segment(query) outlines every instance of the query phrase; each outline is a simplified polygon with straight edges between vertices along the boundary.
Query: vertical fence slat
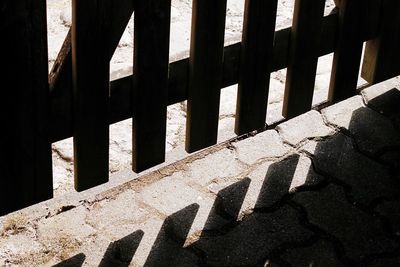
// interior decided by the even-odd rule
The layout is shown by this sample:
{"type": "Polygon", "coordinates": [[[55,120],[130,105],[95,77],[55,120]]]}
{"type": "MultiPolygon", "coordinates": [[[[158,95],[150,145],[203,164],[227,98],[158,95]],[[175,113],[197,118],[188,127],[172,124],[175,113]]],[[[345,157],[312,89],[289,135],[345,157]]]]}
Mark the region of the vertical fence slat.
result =
{"type": "Polygon", "coordinates": [[[380,23],[378,37],[375,39],[367,42],[365,52],[361,76],[370,83],[377,83],[398,75],[400,74],[400,26],[400,1],[396,0],[382,0],[380,23]]]}
{"type": "Polygon", "coordinates": [[[109,62],[108,51],[109,47],[107,41],[103,38],[103,34],[109,26],[109,21],[106,14],[110,10],[110,6],[107,7],[108,1],[95,0],[72,0],[72,55],[74,124],[73,128],[74,136],[74,166],[75,186],[76,190],[81,191],[108,181],[109,151],[109,134],[108,113],[109,91],[109,62]]]}
{"type": "Polygon", "coordinates": [[[316,72],[318,61],[318,50],[321,39],[322,19],[324,14],[325,0],[296,0],[295,4],[290,46],[289,59],[287,71],[283,108],[283,116],[286,118],[291,118],[306,112],[311,109],[315,82],[316,72]]]}
{"type": "MultiPolygon", "coordinates": [[[[49,76],[49,80],[52,93],[52,101],[51,106],[52,110],[51,115],[53,139],[58,138],[66,138],[72,135],[72,90],[72,63],[71,40],[71,31],[69,31],[66,37],[49,76]],[[63,129],[67,124],[69,129],[71,129],[71,132],[59,132],[59,129],[63,129]]],[[[133,12],[133,0],[106,0],[112,2],[114,7],[110,10],[108,15],[111,19],[111,26],[103,35],[103,40],[107,40],[109,47],[109,59],[111,59],[125,29],[130,19],[133,12]]]]}
{"type": "Polygon", "coordinates": [[[224,35],[227,0],[193,0],[192,26],[189,65],[189,84],[187,108],[186,141],[186,151],[193,152],[214,144],[217,140],[220,96],[220,89],[222,82],[224,35]]]}
{"type": "Polygon", "coordinates": [[[2,38],[1,44],[2,84],[2,126],[3,140],[0,155],[1,180],[0,193],[0,215],[34,204],[52,197],[53,193],[52,178],[51,143],[50,143],[48,122],[50,107],[49,103],[48,74],[47,39],[46,12],[46,0],[33,1],[29,0],[21,1],[7,1],[1,4],[0,15],[0,31],[2,38]]]}
{"type": "Polygon", "coordinates": [[[339,9],[337,46],[335,50],[329,89],[329,102],[337,102],[353,96],[357,93],[357,84],[359,73],[359,69],[361,58],[363,45],[362,36],[362,27],[363,9],[364,11],[363,1],[359,0],[341,0],[339,9]]]}
{"type": "Polygon", "coordinates": [[[136,0],[135,4],[134,45],[134,68],[133,115],[133,162],[132,166],[134,171],[138,172],[164,162],[165,158],[166,125],[168,98],[168,77],[169,55],[170,18],[171,8],[171,0],[136,0]]]}
{"type": "Polygon", "coordinates": [[[272,63],[272,56],[277,7],[277,0],[266,1],[264,0],[246,0],[245,5],[244,22],[241,46],[241,58],[236,111],[235,130],[235,134],[240,135],[261,128],[265,126],[270,76],[270,72],[272,63]]]}

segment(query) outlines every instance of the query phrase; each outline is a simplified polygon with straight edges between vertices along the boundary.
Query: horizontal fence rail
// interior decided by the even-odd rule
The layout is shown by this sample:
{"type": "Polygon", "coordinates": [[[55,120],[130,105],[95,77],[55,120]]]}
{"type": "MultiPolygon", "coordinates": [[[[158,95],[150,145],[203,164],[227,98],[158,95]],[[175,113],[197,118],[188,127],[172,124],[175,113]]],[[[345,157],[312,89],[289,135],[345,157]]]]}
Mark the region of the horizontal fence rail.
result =
{"type": "Polygon", "coordinates": [[[139,172],[165,161],[166,118],[167,106],[188,100],[186,151],[193,152],[216,143],[221,89],[236,84],[238,88],[235,133],[239,135],[265,127],[270,73],[287,67],[283,114],[286,119],[299,115],[311,109],[318,58],[334,52],[328,102],[333,103],[354,95],[356,91],[363,45],[367,41],[361,75],[371,84],[400,74],[399,58],[400,36],[400,5],[397,0],[347,0],[335,1],[339,6],[335,12],[323,17],[325,0],[296,0],[292,27],[275,31],[277,0],[246,0],[242,41],[224,47],[224,33],[227,1],[193,0],[193,7],[190,57],[169,63],[169,48],[171,9],[171,0],[73,0],[72,26],[48,77],[46,18],[46,1],[23,0],[14,2],[9,1],[1,5],[0,28],[4,37],[3,62],[10,62],[10,53],[18,56],[11,70],[6,72],[4,80],[9,87],[5,90],[7,144],[2,152],[3,184],[0,190],[0,215],[52,198],[51,143],[74,136],[74,164],[75,186],[78,192],[108,181],[108,159],[109,125],[133,117],[133,153],[132,164],[134,171],[139,172]],[[133,12],[135,24],[133,74],[113,81],[109,80],[109,63],[133,12]]]}

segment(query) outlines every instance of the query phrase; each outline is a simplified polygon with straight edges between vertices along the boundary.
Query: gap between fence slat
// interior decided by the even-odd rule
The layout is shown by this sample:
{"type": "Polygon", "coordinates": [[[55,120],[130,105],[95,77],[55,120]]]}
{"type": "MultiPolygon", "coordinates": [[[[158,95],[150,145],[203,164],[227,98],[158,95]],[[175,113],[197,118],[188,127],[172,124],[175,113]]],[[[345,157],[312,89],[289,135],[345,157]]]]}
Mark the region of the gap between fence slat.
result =
{"type": "MultiPolygon", "coordinates": [[[[110,82],[110,114],[109,123],[112,124],[132,117],[132,112],[131,93],[133,89],[132,79],[134,75],[130,75],[110,82]]],[[[176,103],[187,100],[189,64],[189,60],[186,58],[181,60],[170,63],[168,91],[168,106],[176,103]]],[[[241,43],[235,43],[224,48],[224,54],[222,83],[221,88],[233,85],[238,82],[240,51],[241,43]]],[[[52,142],[58,141],[72,136],[70,107],[67,98],[61,107],[61,104],[58,109],[53,111],[51,123],[56,126],[51,131],[52,142]]],[[[287,28],[278,31],[275,33],[273,53],[272,72],[287,67],[288,52],[288,48],[290,44],[290,34],[291,28],[287,28]]],[[[326,55],[334,51],[336,40],[337,14],[332,14],[323,18],[321,39],[325,40],[320,45],[318,51],[320,56],[326,55]]],[[[69,92],[68,85],[60,87],[60,85],[55,85],[52,92],[52,107],[56,106],[56,102],[62,101],[62,96],[69,92]]]]}

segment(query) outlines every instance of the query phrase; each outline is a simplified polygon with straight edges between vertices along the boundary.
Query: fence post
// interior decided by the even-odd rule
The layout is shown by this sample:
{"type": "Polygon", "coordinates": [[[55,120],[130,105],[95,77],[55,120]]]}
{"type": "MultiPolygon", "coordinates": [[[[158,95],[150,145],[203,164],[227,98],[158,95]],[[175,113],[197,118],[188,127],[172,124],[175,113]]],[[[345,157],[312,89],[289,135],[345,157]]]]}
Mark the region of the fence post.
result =
{"type": "Polygon", "coordinates": [[[357,93],[357,86],[363,43],[362,21],[365,8],[363,1],[359,0],[341,0],[339,9],[337,46],[335,50],[331,75],[329,90],[329,102],[337,102],[353,96],[357,93]]]}
{"type": "Polygon", "coordinates": [[[109,59],[108,52],[109,48],[108,41],[104,39],[104,34],[110,26],[110,19],[107,15],[111,8],[111,2],[99,0],[72,0],[72,66],[73,88],[73,107],[74,159],[74,166],[75,186],[76,190],[81,191],[108,181],[109,159],[109,131],[108,114],[109,92],[109,59]]]}
{"type": "Polygon", "coordinates": [[[135,0],[134,49],[134,65],[133,112],[133,158],[132,167],[135,172],[139,172],[164,162],[165,158],[167,108],[168,100],[168,78],[169,56],[170,18],[171,0],[135,0]]]}
{"type": "Polygon", "coordinates": [[[186,139],[186,151],[193,152],[212,145],[217,142],[220,96],[220,89],[222,84],[224,37],[227,0],[193,0],[193,6],[192,23],[189,66],[189,84],[187,108],[186,139]]]}
{"type": "Polygon", "coordinates": [[[2,84],[2,127],[3,137],[0,164],[1,171],[0,202],[0,215],[31,205],[53,197],[52,176],[51,145],[49,135],[49,128],[48,121],[50,108],[49,101],[46,11],[46,0],[21,0],[19,1],[6,1],[1,4],[0,15],[0,30],[2,38],[1,44],[2,84]]]}
{"type": "Polygon", "coordinates": [[[235,134],[240,135],[255,130],[265,127],[270,77],[270,73],[273,59],[272,56],[276,17],[277,7],[277,0],[266,1],[264,0],[245,0],[244,22],[241,46],[241,57],[236,111],[235,128],[235,134]]]}
{"type": "Polygon", "coordinates": [[[380,82],[398,75],[400,74],[400,49],[399,51],[400,43],[400,1],[396,0],[382,0],[382,5],[380,11],[381,15],[377,38],[367,42],[365,52],[361,75],[366,80],[371,84],[380,82]]]}
{"type": "Polygon", "coordinates": [[[325,0],[296,0],[295,4],[292,31],[291,35],[288,65],[284,99],[283,108],[283,116],[286,118],[291,118],[301,114],[310,110],[312,106],[312,102],[319,54],[319,46],[321,41],[322,20],[324,12],[325,0]]]}

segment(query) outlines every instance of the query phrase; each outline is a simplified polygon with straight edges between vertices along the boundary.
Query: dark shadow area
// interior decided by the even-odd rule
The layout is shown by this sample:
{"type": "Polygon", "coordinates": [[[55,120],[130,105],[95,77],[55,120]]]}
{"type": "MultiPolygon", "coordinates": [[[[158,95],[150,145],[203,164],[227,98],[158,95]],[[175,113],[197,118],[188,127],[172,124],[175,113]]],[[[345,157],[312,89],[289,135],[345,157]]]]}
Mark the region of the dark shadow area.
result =
{"type": "Polygon", "coordinates": [[[284,159],[283,160],[273,164],[268,170],[263,182],[257,201],[255,205],[255,209],[269,208],[273,206],[283,198],[283,196],[287,195],[289,191],[292,181],[299,159],[299,154],[293,154],[284,159]]]}
{"type": "Polygon", "coordinates": [[[80,253],[60,263],[53,266],[54,267],[78,267],[82,266],[86,258],[85,254],[81,253],[80,253]]]}
{"type": "Polygon", "coordinates": [[[204,236],[219,230],[224,226],[228,224],[237,220],[241,207],[249,187],[251,180],[248,178],[244,178],[244,179],[229,186],[219,191],[211,209],[205,224],[202,234],[204,236]]]}
{"type": "Polygon", "coordinates": [[[398,89],[394,88],[387,91],[387,92],[372,99],[368,102],[368,105],[375,110],[391,118],[399,118],[400,116],[400,92],[398,89]]]}
{"type": "Polygon", "coordinates": [[[193,204],[169,216],[164,222],[144,266],[177,266],[180,261],[187,261],[187,256],[182,249],[193,222],[197,214],[199,208],[199,204],[193,204]]]}
{"type": "Polygon", "coordinates": [[[117,241],[110,243],[104,255],[104,256],[99,265],[99,267],[128,267],[139,245],[142,238],[143,238],[144,232],[139,230],[117,241]]]}

